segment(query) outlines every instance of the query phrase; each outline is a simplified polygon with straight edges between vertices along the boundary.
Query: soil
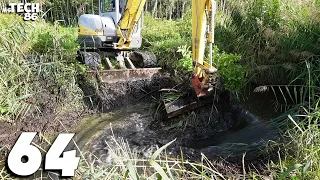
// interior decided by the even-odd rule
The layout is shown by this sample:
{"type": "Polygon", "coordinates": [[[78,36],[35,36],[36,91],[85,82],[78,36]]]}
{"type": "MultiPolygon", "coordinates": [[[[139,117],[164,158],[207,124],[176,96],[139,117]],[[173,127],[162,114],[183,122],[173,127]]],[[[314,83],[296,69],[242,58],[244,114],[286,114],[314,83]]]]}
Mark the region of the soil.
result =
{"type": "MultiPolygon", "coordinates": [[[[11,149],[15,142],[22,132],[37,132],[43,136],[47,137],[55,133],[64,132],[68,129],[74,127],[83,116],[87,113],[86,111],[82,112],[71,110],[70,111],[56,112],[58,105],[56,95],[54,95],[48,91],[44,91],[40,94],[38,94],[35,100],[38,104],[41,111],[41,114],[34,111],[28,114],[24,117],[16,121],[15,123],[3,122],[0,121],[0,143],[4,148],[1,153],[5,156],[8,154],[8,150],[11,149]]],[[[37,135],[34,142],[41,143],[41,139],[37,135]]]]}

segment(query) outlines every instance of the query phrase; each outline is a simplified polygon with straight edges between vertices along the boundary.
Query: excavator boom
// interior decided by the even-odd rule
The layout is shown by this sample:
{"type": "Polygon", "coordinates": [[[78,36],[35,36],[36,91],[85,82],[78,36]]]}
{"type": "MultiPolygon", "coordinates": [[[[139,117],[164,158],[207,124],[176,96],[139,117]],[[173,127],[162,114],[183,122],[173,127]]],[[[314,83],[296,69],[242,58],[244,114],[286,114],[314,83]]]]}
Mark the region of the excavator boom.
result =
{"type": "Polygon", "coordinates": [[[126,7],[123,13],[123,15],[118,25],[117,32],[117,33],[120,38],[118,45],[119,48],[127,48],[129,47],[132,40],[131,38],[135,28],[139,21],[142,16],[143,10],[143,8],[146,2],[146,0],[128,0],[126,7]]]}
{"type": "Polygon", "coordinates": [[[209,92],[216,88],[217,80],[217,69],[213,66],[212,62],[213,54],[214,32],[214,19],[216,8],[216,4],[214,0],[192,0],[192,57],[194,69],[193,76],[191,80],[192,86],[194,90],[197,97],[195,100],[191,101],[190,100],[186,101],[183,99],[179,99],[174,102],[164,102],[168,118],[174,117],[179,115],[186,111],[194,109],[206,104],[212,101],[213,97],[208,97],[209,92]],[[209,63],[205,61],[205,51],[207,44],[209,47],[209,63]],[[207,97],[200,100],[198,98],[206,96],[207,97]]]}

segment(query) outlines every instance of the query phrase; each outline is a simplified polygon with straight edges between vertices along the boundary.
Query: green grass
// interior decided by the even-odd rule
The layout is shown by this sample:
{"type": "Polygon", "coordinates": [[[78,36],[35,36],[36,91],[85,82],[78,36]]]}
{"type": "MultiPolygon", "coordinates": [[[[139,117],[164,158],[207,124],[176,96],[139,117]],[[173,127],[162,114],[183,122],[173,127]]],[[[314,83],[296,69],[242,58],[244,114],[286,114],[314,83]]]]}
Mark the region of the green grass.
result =
{"type": "MultiPolygon", "coordinates": [[[[184,19],[175,20],[157,19],[152,19],[148,13],[145,17],[145,23],[142,35],[144,39],[143,48],[156,54],[160,66],[167,69],[173,69],[177,71],[193,71],[191,45],[191,34],[192,30],[191,23],[191,12],[187,12],[184,19]]],[[[232,90],[239,90],[245,85],[246,69],[240,62],[241,56],[237,54],[227,53],[215,46],[214,63],[223,79],[226,88],[232,90]]],[[[209,54],[207,50],[206,52],[205,61],[208,61],[209,54]]]]}
{"type": "Polygon", "coordinates": [[[294,78],[302,72],[299,68],[299,63],[305,59],[320,53],[320,44],[319,37],[320,33],[319,18],[319,7],[314,0],[310,1],[284,0],[285,1],[275,0],[254,1],[256,0],[244,1],[240,1],[227,3],[226,7],[219,7],[219,12],[217,16],[216,29],[216,43],[220,49],[229,52],[240,54],[242,57],[242,61],[250,67],[249,76],[253,76],[252,81],[258,84],[288,84],[294,78]]]}
{"type": "Polygon", "coordinates": [[[145,50],[151,51],[151,52],[155,53],[159,63],[159,65],[165,68],[172,68],[176,62],[182,58],[182,54],[177,52],[179,47],[185,45],[190,44],[192,40],[186,40],[181,34],[179,30],[181,28],[178,21],[170,20],[156,19],[152,19],[151,15],[147,14],[144,20],[144,27],[142,35],[144,39],[143,48],[145,50]]]}

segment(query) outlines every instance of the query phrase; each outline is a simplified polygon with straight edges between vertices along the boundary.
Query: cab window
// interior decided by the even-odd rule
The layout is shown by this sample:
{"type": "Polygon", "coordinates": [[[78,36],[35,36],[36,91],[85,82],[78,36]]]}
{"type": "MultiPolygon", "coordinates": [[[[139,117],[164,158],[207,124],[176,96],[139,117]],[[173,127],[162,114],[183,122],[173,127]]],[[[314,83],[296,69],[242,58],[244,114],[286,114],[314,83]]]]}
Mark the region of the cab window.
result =
{"type": "Polygon", "coordinates": [[[105,13],[106,12],[110,12],[115,11],[115,7],[114,0],[101,0],[101,7],[100,5],[101,9],[101,12],[105,13]]]}

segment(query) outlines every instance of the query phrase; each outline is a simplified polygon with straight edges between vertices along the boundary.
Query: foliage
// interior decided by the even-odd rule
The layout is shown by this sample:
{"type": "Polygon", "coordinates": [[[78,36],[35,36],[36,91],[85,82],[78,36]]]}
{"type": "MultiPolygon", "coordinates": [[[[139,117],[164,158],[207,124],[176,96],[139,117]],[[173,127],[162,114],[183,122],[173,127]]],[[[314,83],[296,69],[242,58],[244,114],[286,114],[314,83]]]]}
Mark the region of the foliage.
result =
{"type": "MultiPolygon", "coordinates": [[[[292,98],[299,105],[290,116],[283,119],[285,127],[281,126],[288,141],[282,150],[284,153],[277,162],[270,163],[269,167],[275,176],[294,179],[319,179],[320,175],[319,139],[319,87],[320,21],[319,0],[302,1],[298,0],[248,0],[230,1],[220,0],[218,4],[218,11],[216,17],[215,43],[221,50],[215,49],[214,61],[223,79],[226,87],[233,90],[238,90],[244,84],[246,71],[248,71],[252,82],[263,85],[267,84],[273,92],[277,87],[287,103],[292,98]]],[[[75,62],[73,58],[78,48],[76,41],[76,30],[72,28],[64,28],[56,24],[57,20],[64,20],[64,25],[76,25],[77,17],[84,13],[97,12],[97,0],[65,1],[60,0],[54,1],[45,0],[41,2],[44,9],[42,16],[53,24],[42,22],[24,22],[17,16],[0,14],[0,119],[11,122],[25,115],[28,111],[40,109],[39,103],[35,100],[43,91],[48,90],[56,96],[62,108],[78,104],[82,94],[76,83],[76,76],[85,70],[83,66],[75,62]]],[[[152,51],[157,55],[160,65],[165,68],[190,69],[191,57],[189,48],[191,44],[191,21],[190,2],[186,2],[186,9],[181,8],[185,1],[173,0],[148,1],[147,12],[153,13],[145,15],[145,27],[143,31],[143,49],[152,51]],[[159,5],[154,12],[155,4],[159,5]]],[[[138,172],[130,163],[131,157],[124,158],[128,153],[119,153],[122,161],[118,167],[106,167],[102,168],[87,166],[82,170],[85,177],[96,178],[105,177],[117,171],[116,178],[135,178],[134,174],[138,172]]],[[[185,178],[191,176],[211,178],[207,175],[217,175],[213,167],[207,168],[202,164],[198,165],[178,160],[172,162],[179,167],[174,169],[178,176],[185,178]],[[184,165],[198,168],[206,171],[188,171],[184,165]]],[[[170,164],[163,160],[152,163],[152,177],[170,176],[170,164]]]]}
{"type": "Polygon", "coordinates": [[[219,49],[215,46],[214,50],[215,52],[213,60],[217,67],[218,71],[222,78],[224,83],[224,85],[227,89],[234,90],[240,90],[244,85],[246,81],[245,77],[246,73],[246,68],[239,64],[241,58],[239,55],[233,54],[232,53],[228,54],[224,52],[219,52],[219,49]]]}
{"type": "Polygon", "coordinates": [[[288,140],[282,147],[281,151],[283,151],[281,158],[279,163],[271,163],[270,165],[273,170],[277,173],[279,178],[282,179],[288,178],[293,179],[319,179],[320,175],[319,173],[320,165],[319,161],[320,157],[320,154],[318,145],[320,141],[320,130],[318,124],[319,118],[319,114],[318,105],[319,100],[317,100],[314,105],[311,106],[310,110],[302,107],[297,110],[297,115],[290,115],[285,118],[286,123],[289,128],[285,130],[283,136],[288,140]]]}
{"type": "Polygon", "coordinates": [[[34,43],[32,45],[32,49],[37,52],[42,53],[47,53],[54,50],[54,39],[53,35],[48,32],[44,32],[46,33],[39,33],[35,39],[34,38],[34,43]]]}
{"type": "Polygon", "coordinates": [[[153,19],[148,13],[145,17],[144,26],[145,26],[142,33],[142,37],[144,38],[143,49],[149,51],[153,52],[156,56],[158,60],[159,65],[165,68],[171,68],[175,66],[176,62],[183,58],[181,53],[177,52],[180,46],[189,45],[190,39],[186,39],[181,35],[182,31],[179,31],[180,25],[178,21],[159,19],[153,19]]]}
{"type": "Polygon", "coordinates": [[[305,59],[313,55],[317,55],[320,51],[319,46],[320,41],[318,39],[320,33],[319,18],[319,6],[316,6],[315,1],[299,1],[283,0],[285,1],[274,0],[254,1],[256,0],[246,1],[243,0],[239,1],[226,3],[226,5],[220,5],[216,20],[216,43],[218,47],[227,52],[237,53],[241,55],[245,64],[249,66],[251,80],[258,84],[287,84],[300,73],[298,64],[305,59]]]}
{"type": "Polygon", "coordinates": [[[177,52],[182,54],[182,59],[180,59],[180,60],[176,62],[175,67],[178,69],[182,69],[188,71],[193,71],[192,57],[192,53],[189,49],[191,48],[189,47],[185,45],[186,46],[182,46],[178,47],[178,51],[177,52]]]}
{"type": "MultiPolygon", "coordinates": [[[[143,37],[145,40],[144,47],[146,50],[150,50],[155,53],[158,59],[160,65],[165,68],[172,68],[180,70],[193,71],[192,58],[192,53],[190,49],[191,35],[191,17],[189,12],[184,19],[175,21],[169,20],[164,20],[152,19],[149,14],[145,18],[145,27],[143,33],[143,37]]],[[[224,52],[220,53],[218,48],[216,46],[215,49],[214,61],[217,66],[218,70],[224,81],[226,88],[233,90],[239,90],[244,84],[246,80],[245,77],[246,69],[240,63],[241,56],[232,53],[228,54],[224,52]]]]}
{"type": "MultiPolygon", "coordinates": [[[[288,103],[291,102],[298,104],[297,106],[289,110],[286,116],[281,116],[275,120],[278,125],[279,123],[279,129],[281,129],[284,137],[287,140],[282,149],[283,153],[279,163],[272,163],[271,167],[276,171],[280,178],[284,179],[288,177],[292,179],[319,179],[320,165],[319,161],[320,157],[320,152],[318,146],[320,141],[319,116],[320,89],[319,88],[319,57],[317,56],[306,59],[304,63],[300,64],[301,72],[289,85],[279,86],[284,102],[288,103]]],[[[269,85],[269,86],[274,92],[277,85],[269,85]]]]}

